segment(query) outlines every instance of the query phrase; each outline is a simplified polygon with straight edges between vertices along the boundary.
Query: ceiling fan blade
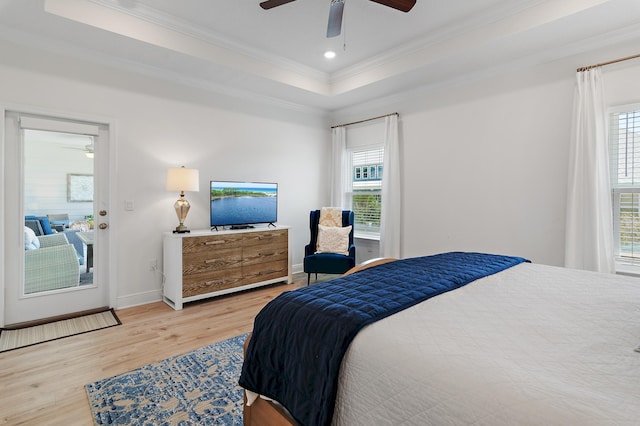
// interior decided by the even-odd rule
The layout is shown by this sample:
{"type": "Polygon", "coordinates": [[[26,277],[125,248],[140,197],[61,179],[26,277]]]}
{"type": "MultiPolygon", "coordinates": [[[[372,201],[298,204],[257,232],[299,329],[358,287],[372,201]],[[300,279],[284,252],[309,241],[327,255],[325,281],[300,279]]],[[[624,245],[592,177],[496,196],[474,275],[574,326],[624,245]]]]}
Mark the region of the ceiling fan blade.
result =
{"type": "Polygon", "coordinates": [[[260,5],[263,9],[267,10],[276,7],[295,1],[296,0],[268,0],[260,3],[260,5]]]}
{"type": "Polygon", "coordinates": [[[413,7],[416,4],[416,0],[370,0],[372,1],[392,8],[404,12],[409,12],[413,7]]]}
{"type": "Polygon", "coordinates": [[[342,21],[344,5],[344,0],[331,0],[327,30],[327,37],[329,38],[337,36],[341,34],[342,21]]]}

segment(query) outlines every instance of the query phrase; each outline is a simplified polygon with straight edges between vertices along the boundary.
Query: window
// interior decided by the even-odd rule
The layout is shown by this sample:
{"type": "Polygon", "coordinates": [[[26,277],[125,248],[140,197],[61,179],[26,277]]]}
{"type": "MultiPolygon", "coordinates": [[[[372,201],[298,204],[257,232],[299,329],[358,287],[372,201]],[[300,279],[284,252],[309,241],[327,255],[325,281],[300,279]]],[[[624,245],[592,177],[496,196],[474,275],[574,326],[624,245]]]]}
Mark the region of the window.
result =
{"type": "Polygon", "coordinates": [[[612,191],[614,230],[615,250],[615,257],[617,261],[624,264],[640,266],[640,103],[619,109],[611,113],[609,125],[610,166],[612,191]]]}
{"type": "Polygon", "coordinates": [[[363,238],[379,239],[380,233],[380,223],[382,179],[384,148],[380,147],[370,148],[360,148],[350,151],[350,167],[353,171],[353,179],[351,183],[352,191],[347,194],[351,199],[351,203],[355,218],[355,225],[354,232],[356,237],[363,238]]]}

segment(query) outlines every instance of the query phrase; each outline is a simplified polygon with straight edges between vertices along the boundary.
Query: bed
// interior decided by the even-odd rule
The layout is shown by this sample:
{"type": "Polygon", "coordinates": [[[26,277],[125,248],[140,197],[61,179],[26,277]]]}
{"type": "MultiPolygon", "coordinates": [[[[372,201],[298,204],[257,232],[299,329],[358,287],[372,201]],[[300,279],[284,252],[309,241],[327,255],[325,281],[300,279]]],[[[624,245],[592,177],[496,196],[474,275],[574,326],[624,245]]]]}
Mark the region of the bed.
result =
{"type": "MultiPolygon", "coordinates": [[[[429,298],[362,327],[351,340],[340,359],[330,417],[316,423],[278,403],[267,400],[272,391],[246,381],[245,369],[263,372],[265,361],[255,353],[286,360],[288,368],[270,373],[278,376],[297,369],[305,370],[305,374],[329,375],[323,369],[326,361],[296,364],[289,358],[302,346],[298,341],[283,349],[286,355],[275,353],[273,340],[254,335],[249,343],[240,383],[248,390],[244,424],[264,425],[279,424],[389,425],[461,424],[488,425],[536,424],[637,424],[640,420],[640,352],[635,351],[640,344],[640,279],[533,264],[523,261],[429,298]]],[[[368,281],[387,274],[403,261],[393,262],[385,261],[334,281],[345,287],[366,274],[368,281]]],[[[281,330],[286,339],[287,329],[280,323],[281,330]]],[[[253,332],[260,327],[258,314],[253,332]]]]}

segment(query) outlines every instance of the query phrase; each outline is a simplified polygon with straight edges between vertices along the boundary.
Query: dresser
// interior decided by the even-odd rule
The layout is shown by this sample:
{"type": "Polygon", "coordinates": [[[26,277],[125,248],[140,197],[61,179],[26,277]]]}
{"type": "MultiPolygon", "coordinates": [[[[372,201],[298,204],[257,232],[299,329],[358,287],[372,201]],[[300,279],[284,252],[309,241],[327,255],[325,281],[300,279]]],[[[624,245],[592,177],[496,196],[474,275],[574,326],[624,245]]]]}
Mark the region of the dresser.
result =
{"type": "Polygon", "coordinates": [[[292,283],[291,262],[289,251],[290,240],[289,227],[279,226],[275,228],[255,228],[243,230],[230,230],[214,231],[204,230],[181,234],[166,232],[163,237],[163,300],[176,310],[182,309],[184,303],[279,282],[292,283]]]}

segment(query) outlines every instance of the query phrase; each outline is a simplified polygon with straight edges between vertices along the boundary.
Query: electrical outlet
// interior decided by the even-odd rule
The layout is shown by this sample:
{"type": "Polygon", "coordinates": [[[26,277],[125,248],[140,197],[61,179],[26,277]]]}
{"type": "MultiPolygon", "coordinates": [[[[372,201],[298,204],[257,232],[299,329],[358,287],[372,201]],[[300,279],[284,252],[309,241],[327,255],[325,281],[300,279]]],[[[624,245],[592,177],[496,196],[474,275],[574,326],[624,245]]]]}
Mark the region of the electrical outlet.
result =
{"type": "Polygon", "coordinates": [[[157,259],[152,259],[150,260],[149,261],[149,270],[152,271],[156,271],[157,269],[157,259]]]}

